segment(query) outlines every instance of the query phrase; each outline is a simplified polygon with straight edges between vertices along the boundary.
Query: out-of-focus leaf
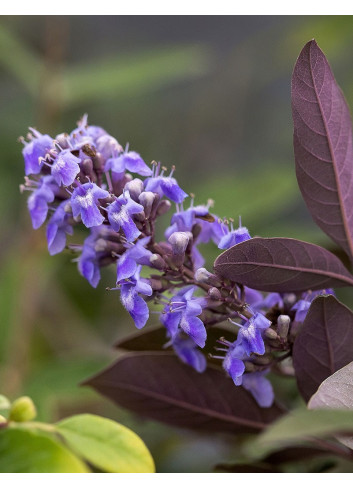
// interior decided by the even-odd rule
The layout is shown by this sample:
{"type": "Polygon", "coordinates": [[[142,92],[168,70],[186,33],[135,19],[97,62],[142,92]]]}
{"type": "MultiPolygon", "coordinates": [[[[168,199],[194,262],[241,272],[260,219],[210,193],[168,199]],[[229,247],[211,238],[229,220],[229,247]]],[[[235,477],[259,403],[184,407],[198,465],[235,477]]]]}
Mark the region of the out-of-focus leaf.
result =
{"type": "Polygon", "coordinates": [[[77,453],[95,467],[106,472],[112,472],[119,473],[124,472],[143,473],[155,471],[154,463],[151,455],[144,443],[134,432],[122,425],[108,419],[88,414],[84,414],[71,417],[57,423],[56,427],[70,448],[77,453]]]}
{"type": "Polygon", "coordinates": [[[263,458],[267,454],[285,447],[294,446],[302,443],[313,438],[322,439],[342,433],[353,433],[353,411],[331,410],[318,410],[312,411],[299,409],[283,417],[269,427],[267,430],[248,445],[247,450],[248,454],[263,458]]]}
{"type": "Polygon", "coordinates": [[[307,402],[324,380],[338,370],[353,360],[353,313],[333,296],[318,296],[313,302],[306,317],[302,328],[294,343],[293,350],[293,362],[299,391],[307,402]]]}
{"type": "Polygon", "coordinates": [[[214,266],[217,273],[221,276],[255,289],[266,291],[289,292],[299,292],[311,289],[315,290],[336,287],[353,286],[353,277],[345,268],[337,257],[325,249],[313,244],[289,238],[254,238],[238,244],[222,253],[216,260],[214,266]]]}
{"type": "Polygon", "coordinates": [[[92,397],[89,392],[83,393],[82,390],[78,398],[78,385],[82,380],[93,372],[101,368],[104,363],[104,359],[94,358],[74,358],[66,357],[61,360],[53,360],[50,362],[41,364],[39,369],[33,372],[31,376],[27,377],[26,386],[26,391],[28,395],[35,399],[38,410],[38,418],[42,420],[51,420],[55,417],[58,403],[58,399],[62,402],[69,402],[88,400],[92,397]],[[55,389],[52,388],[55,384],[55,389]]]}
{"type": "Polygon", "coordinates": [[[130,96],[158,89],[167,84],[204,75],[209,70],[211,61],[209,54],[204,47],[190,46],[161,48],[149,52],[141,53],[135,56],[130,55],[129,58],[98,60],[93,63],[75,66],[63,73],[63,97],[64,103],[73,105],[104,98],[116,98],[130,96]]]}
{"type": "Polygon", "coordinates": [[[36,95],[39,85],[39,81],[42,71],[42,63],[40,57],[30,49],[29,45],[25,42],[14,32],[6,28],[2,22],[0,29],[0,63],[20,81],[32,95],[36,95]]]}
{"type": "Polygon", "coordinates": [[[338,244],[353,258],[353,193],[351,189],[353,182],[353,157],[352,128],[349,110],[343,95],[335,80],[327,60],[314,40],[305,45],[296,63],[292,80],[292,106],[294,126],[294,148],[298,183],[306,204],[316,223],[338,244]]]}
{"type": "Polygon", "coordinates": [[[116,403],[141,415],[167,423],[178,426],[215,432],[224,431],[231,433],[260,431],[280,415],[282,411],[278,406],[274,405],[270,408],[261,408],[247,391],[241,387],[235,387],[231,379],[226,378],[223,371],[211,366],[204,373],[199,374],[190,367],[183,364],[174,354],[164,353],[142,353],[126,355],[107,369],[84,383],[90,386],[116,403]]]}
{"type": "Polygon", "coordinates": [[[39,431],[27,430],[23,428],[9,427],[0,430],[0,472],[19,473],[55,473],[59,472],[76,473],[89,472],[88,467],[68,449],[54,439],[39,431]]]}
{"type": "MultiPolygon", "coordinates": [[[[308,404],[308,409],[323,409],[327,408],[332,409],[344,409],[353,410],[353,361],[351,363],[342,368],[329,377],[320,385],[318,390],[311,398],[308,404]]],[[[341,437],[339,440],[353,450],[353,437],[341,437]]]]}

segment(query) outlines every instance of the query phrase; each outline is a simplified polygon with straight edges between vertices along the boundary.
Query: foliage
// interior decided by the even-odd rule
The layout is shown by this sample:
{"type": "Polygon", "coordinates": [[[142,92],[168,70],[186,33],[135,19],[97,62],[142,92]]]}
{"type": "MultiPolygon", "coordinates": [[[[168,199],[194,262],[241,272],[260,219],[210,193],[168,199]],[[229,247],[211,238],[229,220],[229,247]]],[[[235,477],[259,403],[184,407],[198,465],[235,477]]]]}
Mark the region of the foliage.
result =
{"type": "Polygon", "coordinates": [[[19,398],[12,403],[6,402],[6,398],[1,396],[1,405],[8,410],[8,417],[0,417],[0,472],[90,472],[94,471],[113,472],[154,472],[154,462],[148,450],[142,440],[133,432],[127,428],[113,421],[97,416],[85,414],[69,417],[55,424],[49,424],[33,421],[35,414],[34,406],[32,400],[27,397],[19,398]]]}

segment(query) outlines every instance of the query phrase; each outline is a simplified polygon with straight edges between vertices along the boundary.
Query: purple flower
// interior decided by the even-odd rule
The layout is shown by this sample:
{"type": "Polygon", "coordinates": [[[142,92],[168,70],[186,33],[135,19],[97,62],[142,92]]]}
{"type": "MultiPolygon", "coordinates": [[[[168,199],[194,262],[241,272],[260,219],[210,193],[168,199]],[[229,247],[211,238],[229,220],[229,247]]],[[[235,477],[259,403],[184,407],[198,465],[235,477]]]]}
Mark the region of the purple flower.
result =
{"type": "Polygon", "coordinates": [[[102,189],[92,182],[77,186],[72,193],[71,200],[72,209],[74,218],[81,216],[83,224],[88,228],[101,225],[104,221],[104,217],[99,210],[98,206],[99,204],[97,200],[107,198],[110,193],[102,189]]]}
{"type": "Polygon", "coordinates": [[[80,170],[79,164],[81,160],[72,154],[70,150],[67,149],[60,152],[53,162],[51,168],[51,173],[55,180],[58,185],[68,186],[72,184],[80,170]]]}
{"type": "Polygon", "coordinates": [[[204,347],[207,335],[205,327],[202,321],[197,317],[202,313],[202,309],[206,304],[206,298],[201,298],[193,297],[195,287],[186,287],[173,297],[170,302],[170,306],[166,306],[164,312],[161,316],[161,322],[165,325],[172,340],[179,332],[181,328],[196,344],[202,348],[204,347]]]}
{"type": "Polygon", "coordinates": [[[241,221],[239,218],[239,227],[234,230],[233,227],[233,223],[231,223],[231,228],[220,240],[218,244],[218,249],[227,249],[246,240],[251,239],[250,235],[247,228],[241,226],[241,221]]]}
{"type": "Polygon", "coordinates": [[[33,139],[29,142],[24,142],[25,145],[22,151],[25,163],[25,174],[27,175],[40,173],[43,163],[38,158],[45,158],[46,154],[52,149],[53,141],[51,137],[47,134],[43,135],[39,132],[33,129],[31,129],[34,135],[33,139]]]}
{"type": "Polygon", "coordinates": [[[50,255],[54,255],[61,252],[65,248],[66,242],[66,234],[73,235],[73,228],[68,221],[71,214],[67,212],[67,208],[69,204],[69,200],[63,202],[59,205],[50,219],[47,226],[47,233],[48,248],[50,255]]]}
{"type": "Polygon", "coordinates": [[[145,246],[150,241],[150,237],[146,237],[138,241],[133,245],[129,244],[125,245],[128,246],[127,250],[122,254],[117,263],[117,282],[131,277],[135,274],[139,264],[142,265],[150,265],[150,257],[152,256],[152,252],[146,249],[145,246]]]}
{"type": "Polygon", "coordinates": [[[105,166],[105,171],[111,171],[116,174],[123,176],[124,172],[127,170],[133,173],[136,173],[143,176],[150,176],[152,173],[152,171],[146,164],[139,154],[133,151],[130,151],[108,159],[105,166]]]}
{"type": "Polygon", "coordinates": [[[89,237],[85,239],[83,246],[82,252],[78,260],[78,268],[81,275],[89,282],[92,287],[96,288],[99,282],[101,277],[99,263],[99,256],[95,249],[95,244],[99,231],[100,226],[96,228],[92,228],[91,233],[89,237]]]}
{"type": "Polygon", "coordinates": [[[261,299],[257,301],[255,301],[251,304],[254,309],[259,310],[270,309],[275,306],[278,305],[279,308],[283,308],[284,304],[282,296],[278,293],[272,292],[274,293],[270,293],[264,298],[261,297],[261,299]]]}
{"type": "Polygon", "coordinates": [[[149,310],[145,301],[137,294],[141,294],[151,296],[153,292],[151,287],[146,279],[140,279],[140,273],[142,266],[140,265],[137,269],[134,275],[127,280],[121,283],[121,301],[126,310],[127,310],[133,319],[137,328],[140,329],[144,327],[149,317],[149,310]]]}
{"type": "Polygon", "coordinates": [[[240,327],[238,334],[238,339],[242,344],[247,355],[249,355],[252,353],[256,353],[262,355],[265,353],[265,347],[264,342],[262,336],[262,331],[270,327],[271,323],[263,314],[256,312],[251,318],[246,320],[246,321],[243,325],[232,322],[240,327]]]}
{"type": "Polygon", "coordinates": [[[235,342],[231,343],[224,341],[223,340],[223,344],[227,346],[227,352],[223,361],[223,368],[229,375],[232,379],[235,385],[238,386],[242,384],[242,377],[245,370],[244,360],[247,358],[246,352],[240,340],[236,340],[235,342]]]}
{"type": "Polygon", "coordinates": [[[145,191],[149,191],[154,192],[158,194],[162,197],[165,196],[171,200],[177,203],[182,203],[188,194],[185,193],[179,186],[174,178],[170,177],[159,176],[157,177],[152,177],[148,178],[145,182],[145,191]]]}
{"type": "Polygon", "coordinates": [[[300,322],[304,322],[305,319],[310,307],[312,302],[317,296],[322,295],[330,294],[335,295],[333,289],[325,289],[323,290],[303,293],[301,299],[295,303],[291,310],[296,311],[295,317],[295,321],[300,322]]]}
{"type": "Polygon", "coordinates": [[[48,203],[53,202],[55,198],[55,192],[57,189],[57,187],[50,175],[41,178],[36,189],[32,193],[28,199],[27,203],[30,214],[32,220],[32,224],[34,229],[38,229],[45,221],[48,213],[48,203]]]}
{"type": "Polygon", "coordinates": [[[194,341],[189,337],[182,337],[181,335],[177,335],[172,342],[172,346],[175,352],[181,361],[189,365],[194,368],[197,372],[201,373],[205,371],[207,364],[206,358],[198,348],[194,341]]]}
{"type": "Polygon", "coordinates": [[[265,408],[271,406],[274,400],[274,394],[272,386],[269,380],[265,376],[266,372],[252,372],[254,373],[243,374],[243,387],[250,392],[260,406],[265,408]]]}
{"type": "Polygon", "coordinates": [[[123,194],[107,207],[108,217],[110,223],[113,229],[118,232],[122,228],[128,242],[134,241],[141,233],[138,229],[131,216],[139,213],[144,210],[143,206],[137,203],[132,199],[131,199],[129,191],[125,190],[123,194]]]}

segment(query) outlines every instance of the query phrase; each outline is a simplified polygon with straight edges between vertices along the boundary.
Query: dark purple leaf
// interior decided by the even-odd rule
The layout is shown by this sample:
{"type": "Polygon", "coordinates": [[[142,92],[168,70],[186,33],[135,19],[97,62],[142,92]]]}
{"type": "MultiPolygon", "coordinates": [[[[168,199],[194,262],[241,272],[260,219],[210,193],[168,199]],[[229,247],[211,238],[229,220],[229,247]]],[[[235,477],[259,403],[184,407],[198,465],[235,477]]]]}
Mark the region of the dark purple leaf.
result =
{"type": "Polygon", "coordinates": [[[295,65],[292,81],[292,106],[294,125],[294,148],[298,183],[308,208],[317,224],[353,258],[353,158],[351,121],[348,107],[341,91],[335,80],[326,58],[314,40],[305,45],[295,65]]]}
{"type": "Polygon", "coordinates": [[[353,361],[353,313],[333,296],[320,296],[314,300],[307,315],[302,328],[294,343],[293,350],[293,361],[299,390],[306,401],[310,399],[324,380],[338,370],[353,361]]]}
{"type": "Polygon", "coordinates": [[[345,268],[337,257],[325,249],[313,244],[289,238],[254,238],[243,242],[227,250],[216,259],[214,267],[218,275],[259,290],[282,292],[299,292],[307,290],[317,290],[334,287],[353,286],[353,277],[345,268]]]}
{"type": "Polygon", "coordinates": [[[99,392],[121,406],[139,414],[162,422],[182,427],[210,431],[222,431],[230,433],[249,432],[256,432],[261,430],[283,413],[282,409],[275,405],[270,408],[260,408],[250,394],[241,387],[235,387],[231,379],[225,377],[224,372],[217,368],[209,366],[205,372],[200,374],[180,362],[174,354],[164,353],[140,353],[124,356],[107,369],[84,383],[93,387],[99,392]]]}
{"type": "MultiPolygon", "coordinates": [[[[115,347],[128,351],[165,351],[164,345],[167,343],[166,333],[166,329],[163,325],[157,327],[151,328],[145,331],[138,331],[119,341],[115,345],[115,347]]],[[[210,353],[215,353],[214,347],[217,346],[216,340],[222,337],[231,342],[236,341],[236,333],[228,328],[215,326],[207,328],[207,338],[205,347],[202,350],[205,354],[210,353]]]]}

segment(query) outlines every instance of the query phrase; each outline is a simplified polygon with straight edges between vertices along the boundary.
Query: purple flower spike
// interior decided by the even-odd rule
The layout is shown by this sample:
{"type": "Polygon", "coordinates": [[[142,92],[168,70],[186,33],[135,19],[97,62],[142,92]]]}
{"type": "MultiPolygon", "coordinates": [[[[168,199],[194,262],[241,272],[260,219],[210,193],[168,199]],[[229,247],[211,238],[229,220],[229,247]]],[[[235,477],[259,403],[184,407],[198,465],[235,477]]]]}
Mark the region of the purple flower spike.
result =
{"type": "Polygon", "coordinates": [[[243,374],[243,387],[250,392],[260,406],[265,408],[269,407],[273,404],[274,398],[274,394],[272,386],[269,380],[264,376],[268,372],[253,372],[255,373],[243,374]]]}
{"type": "Polygon", "coordinates": [[[70,150],[62,150],[55,159],[52,165],[51,169],[51,173],[55,180],[58,185],[70,186],[74,181],[76,177],[80,170],[79,164],[81,160],[72,154],[70,150]]]}
{"type": "Polygon", "coordinates": [[[57,190],[57,186],[54,182],[52,177],[48,175],[49,176],[42,177],[37,187],[30,196],[27,203],[30,214],[32,220],[32,224],[34,229],[38,229],[45,221],[48,213],[48,203],[53,202],[55,198],[55,191],[57,190]]]}
{"type": "Polygon", "coordinates": [[[133,173],[136,173],[143,176],[150,176],[152,173],[152,171],[146,164],[139,154],[133,151],[131,151],[119,155],[118,157],[108,159],[105,167],[105,171],[111,170],[113,173],[122,174],[127,170],[133,173]]]}
{"type": "Polygon", "coordinates": [[[184,338],[179,335],[173,339],[172,346],[176,354],[177,354],[181,361],[189,365],[193,368],[198,372],[201,373],[205,371],[207,364],[206,359],[202,352],[198,350],[197,346],[194,341],[190,338],[184,338]]]}
{"type": "Polygon", "coordinates": [[[61,203],[57,208],[48,223],[47,229],[47,233],[48,248],[50,255],[54,255],[61,252],[65,248],[66,242],[66,234],[73,235],[73,228],[68,222],[70,214],[67,213],[66,210],[69,204],[69,200],[68,200],[61,203]]]}
{"type": "Polygon", "coordinates": [[[133,276],[129,280],[122,283],[121,286],[121,301],[126,310],[127,310],[133,319],[137,328],[140,329],[144,327],[149,317],[149,310],[145,301],[138,295],[139,293],[144,295],[151,296],[153,292],[151,287],[147,281],[140,278],[140,271],[142,267],[140,265],[133,276]]]}
{"type": "Polygon", "coordinates": [[[104,217],[99,210],[98,206],[99,204],[97,200],[107,198],[110,194],[93,183],[86,183],[75,188],[71,197],[71,204],[74,218],[81,216],[83,224],[88,228],[101,225],[104,221],[104,217]]]}
{"type": "Polygon", "coordinates": [[[152,252],[146,249],[145,246],[150,241],[150,237],[146,237],[138,241],[133,245],[126,245],[129,246],[125,252],[119,259],[117,263],[117,282],[132,277],[135,273],[139,265],[150,265],[150,257],[152,256],[152,252]]]}
{"type": "Polygon", "coordinates": [[[171,299],[170,306],[166,306],[164,312],[161,316],[161,321],[167,329],[172,340],[178,333],[182,329],[196,344],[202,348],[204,347],[207,335],[205,327],[203,323],[198,317],[202,312],[202,307],[206,305],[206,299],[193,297],[193,293],[196,287],[188,287],[178,291],[180,292],[171,299]]]}
{"type": "Polygon", "coordinates": [[[107,207],[108,217],[110,223],[113,229],[118,232],[122,228],[128,242],[133,242],[141,233],[136,226],[131,216],[139,213],[144,210],[143,206],[137,203],[130,197],[130,193],[126,190],[118,199],[107,207]]]}
{"type": "Polygon", "coordinates": [[[39,158],[45,158],[46,154],[52,149],[53,143],[53,139],[47,134],[43,135],[36,131],[32,130],[35,136],[29,143],[25,143],[25,146],[22,151],[25,163],[25,174],[27,175],[40,173],[43,163],[39,161],[39,158]]]}
{"type": "Polygon", "coordinates": [[[92,227],[92,233],[84,242],[82,252],[78,260],[78,268],[81,275],[89,282],[92,287],[96,288],[101,278],[100,269],[98,261],[98,255],[95,249],[95,243],[97,236],[96,229],[92,227]]]}

